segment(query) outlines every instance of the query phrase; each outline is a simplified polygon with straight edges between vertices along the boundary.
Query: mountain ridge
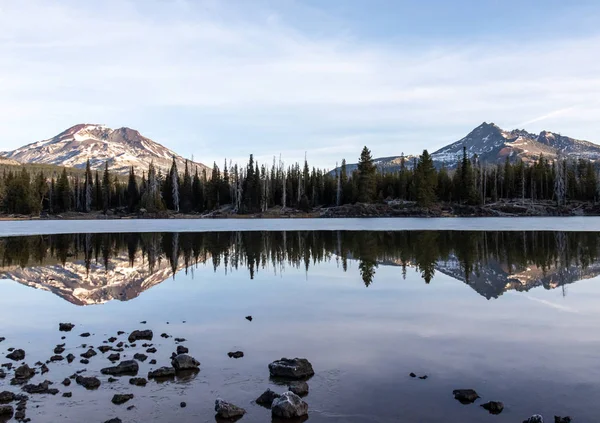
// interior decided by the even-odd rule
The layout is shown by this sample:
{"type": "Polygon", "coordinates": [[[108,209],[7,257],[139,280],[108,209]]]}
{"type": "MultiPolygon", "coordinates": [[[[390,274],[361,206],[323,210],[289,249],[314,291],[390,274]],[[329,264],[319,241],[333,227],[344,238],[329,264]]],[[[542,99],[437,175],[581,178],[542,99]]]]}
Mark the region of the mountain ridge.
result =
{"type": "MultiPolygon", "coordinates": [[[[5,158],[21,163],[53,164],[67,167],[84,168],[89,159],[92,170],[102,170],[107,162],[110,170],[120,174],[127,174],[132,165],[139,176],[148,170],[149,163],[153,162],[156,168],[166,173],[170,168],[174,157],[179,171],[183,171],[186,161],[183,157],[159,143],[141,135],[139,131],[125,127],[114,129],[102,124],[92,124],[82,123],[71,127],[51,138],[31,143],[14,150],[0,153],[5,158]]],[[[192,170],[197,167],[200,172],[204,169],[209,170],[208,166],[198,162],[187,161],[192,170]]]]}

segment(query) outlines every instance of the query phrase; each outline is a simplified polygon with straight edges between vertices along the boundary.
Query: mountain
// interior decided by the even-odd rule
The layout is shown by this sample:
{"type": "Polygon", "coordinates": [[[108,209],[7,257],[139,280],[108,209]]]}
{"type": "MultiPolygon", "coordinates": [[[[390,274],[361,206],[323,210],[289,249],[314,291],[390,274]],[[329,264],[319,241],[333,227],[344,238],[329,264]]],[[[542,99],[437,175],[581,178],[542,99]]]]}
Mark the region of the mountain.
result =
{"type": "MultiPolygon", "coordinates": [[[[463,147],[466,147],[468,156],[472,157],[476,154],[482,163],[491,164],[505,161],[507,157],[513,162],[519,159],[528,162],[537,160],[541,154],[550,159],[561,157],[578,159],[584,158],[596,161],[600,159],[600,146],[591,142],[572,138],[548,131],[543,131],[539,134],[533,134],[521,129],[505,131],[493,123],[484,122],[463,138],[440,149],[431,154],[433,161],[438,168],[444,165],[449,168],[455,167],[457,162],[463,153],[463,147]]],[[[391,156],[373,159],[375,163],[381,171],[399,171],[402,156],[391,156]]],[[[407,167],[411,168],[415,155],[404,156],[407,167]]],[[[347,164],[347,172],[356,170],[357,164],[347,164]]]]}
{"type": "MultiPolygon", "coordinates": [[[[138,131],[128,128],[111,129],[103,125],[91,124],[78,124],[49,139],[32,143],[12,151],[0,153],[7,158],[22,163],[50,164],[78,168],[85,168],[88,159],[93,170],[102,170],[107,162],[111,171],[122,174],[127,174],[132,165],[138,175],[146,172],[151,161],[164,173],[170,169],[173,157],[175,157],[179,171],[183,171],[185,164],[185,159],[171,150],[152,140],[141,135],[138,131]]],[[[210,169],[202,163],[190,162],[191,169],[210,169]]]]}
{"type": "Polygon", "coordinates": [[[19,165],[19,162],[16,161],[0,155],[0,165],[9,165],[13,166],[15,165],[19,165]]]}

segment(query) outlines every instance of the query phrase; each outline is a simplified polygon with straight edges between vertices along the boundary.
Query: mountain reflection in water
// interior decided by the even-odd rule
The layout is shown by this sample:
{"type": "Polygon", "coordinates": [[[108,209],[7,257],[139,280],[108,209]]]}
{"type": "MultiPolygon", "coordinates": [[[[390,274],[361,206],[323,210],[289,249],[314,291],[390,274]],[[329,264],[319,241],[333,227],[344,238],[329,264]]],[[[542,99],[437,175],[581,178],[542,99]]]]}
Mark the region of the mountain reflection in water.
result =
{"type": "Polygon", "coordinates": [[[0,278],[13,280],[24,285],[50,291],[76,305],[100,304],[114,299],[125,301],[136,297],[146,290],[176,275],[180,271],[191,272],[199,264],[212,265],[217,272],[247,271],[252,279],[256,273],[266,269],[282,271],[288,266],[303,268],[309,273],[313,264],[325,261],[338,261],[340,271],[349,272],[348,261],[358,261],[358,270],[366,287],[377,282],[378,266],[397,266],[403,278],[410,269],[418,271],[425,283],[430,283],[438,271],[463,282],[488,299],[497,298],[509,290],[526,291],[537,286],[552,289],[600,274],[598,258],[599,234],[586,232],[510,232],[418,231],[376,232],[356,231],[317,231],[287,232],[146,233],[114,234],[71,234],[0,238],[0,278]]]}

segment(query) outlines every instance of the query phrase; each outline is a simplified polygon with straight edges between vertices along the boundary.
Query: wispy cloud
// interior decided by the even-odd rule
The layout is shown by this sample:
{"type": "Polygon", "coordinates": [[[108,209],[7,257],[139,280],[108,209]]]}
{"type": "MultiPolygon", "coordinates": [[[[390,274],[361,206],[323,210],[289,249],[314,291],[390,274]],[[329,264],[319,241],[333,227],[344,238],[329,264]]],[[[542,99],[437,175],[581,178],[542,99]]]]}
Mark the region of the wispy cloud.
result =
{"type": "Polygon", "coordinates": [[[579,312],[578,310],[574,309],[571,307],[561,304],[556,303],[551,301],[527,295],[527,296],[524,297],[530,300],[544,305],[557,310],[571,313],[575,313],[578,314],[579,312]]]}
{"type": "Polygon", "coordinates": [[[128,125],[154,135],[160,142],[209,162],[228,156],[240,157],[251,151],[265,158],[284,150],[294,155],[287,160],[302,159],[304,150],[324,149],[314,164],[331,167],[343,151],[343,140],[362,134],[377,134],[366,139],[377,156],[417,152],[426,146],[432,149],[455,140],[485,119],[506,126],[516,121],[532,130],[550,129],[593,140],[600,131],[600,61],[600,35],[590,35],[569,39],[526,43],[509,39],[494,46],[475,41],[467,44],[433,40],[417,48],[397,40],[361,41],[359,33],[308,32],[271,4],[205,1],[117,1],[93,2],[25,0],[14,2],[0,0],[0,127],[0,151],[52,135],[70,125],[83,121],[102,122],[112,126],[128,125]],[[199,140],[196,147],[190,147],[190,139],[199,140]]]}

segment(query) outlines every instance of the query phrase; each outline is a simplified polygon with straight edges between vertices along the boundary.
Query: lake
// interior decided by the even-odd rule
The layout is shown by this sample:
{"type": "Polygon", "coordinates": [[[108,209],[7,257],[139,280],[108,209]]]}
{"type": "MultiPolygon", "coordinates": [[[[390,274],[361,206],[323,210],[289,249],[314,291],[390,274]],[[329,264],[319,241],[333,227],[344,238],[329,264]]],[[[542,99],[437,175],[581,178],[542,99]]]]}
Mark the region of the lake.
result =
{"type": "MultiPolygon", "coordinates": [[[[598,356],[600,348],[600,219],[591,218],[551,218],[547,219],[364,219],[352,230],[355,219],[203,221],[93,221],[0,222],[0,339],[1,363],[27,363],[38,372],[28,383],[52,381],[59,394],[30,394],[25,415],[34,422],[81,421],[101,423],[117,416],[124,422],[172,421],[185,422],[215,422],[214,401],[220,397],[247,410],[242,422],[271,422],[271,411],[254,402],[267,388],[283,393],[288,383],[270,378],[268,364],[283,357],[305,357],[313,364],[315,375],[308,380],[309,422],[520,422],[539,412],[549,422],[556,416],[572,416],[575,422],[595,421],[600,411],[596,398],[600,395],[598,356]],[[149,358],[139,362],[138,377],[169,363],[177,346],[185,346],[200,363],[200,372],[142,386],[130,385],[128,376],[111,383],[99,370],[112,364],[107,357],[124,341],[121,361],[143,352],[149,358]],[[83,375],[99,377],[102,386],[91,392],[75,383],[64,387],[60,381],[85,368],[83,375]],[[42,375],[36,362],[45,363],[64,342],[64,355],[73,354],[76,360],[47,363],[48,372],[42,375]],[[453,389],[475,389],[481,398],[467,406],[453,398],[453,389]],[[126,339],[133,330],[152,329],[153,340],[130,343],[126,339]],[[505,410],[493,416],[479,405],[502,400],[505,410]],[[5,357],[13,347],[25,350],[25,360],[13,361],[5,357]],[[127,404],[113,405],[110,399],[116,394],[135,394],[127,404]],[[83,364],[80,355],[92,347],[97,354],[83,364]],[[70,332],[59,332],[61,321],[76,325],[70,332]],[[227,357],[234,351],[244,351],[241,359],[227,357]],[[114,349],[103,354],[97,348],[102,346],[114,349]]],[[[0,382],[0,390],[21,393],[21,386],[11,384],[15,367],[0,382]]]]}

